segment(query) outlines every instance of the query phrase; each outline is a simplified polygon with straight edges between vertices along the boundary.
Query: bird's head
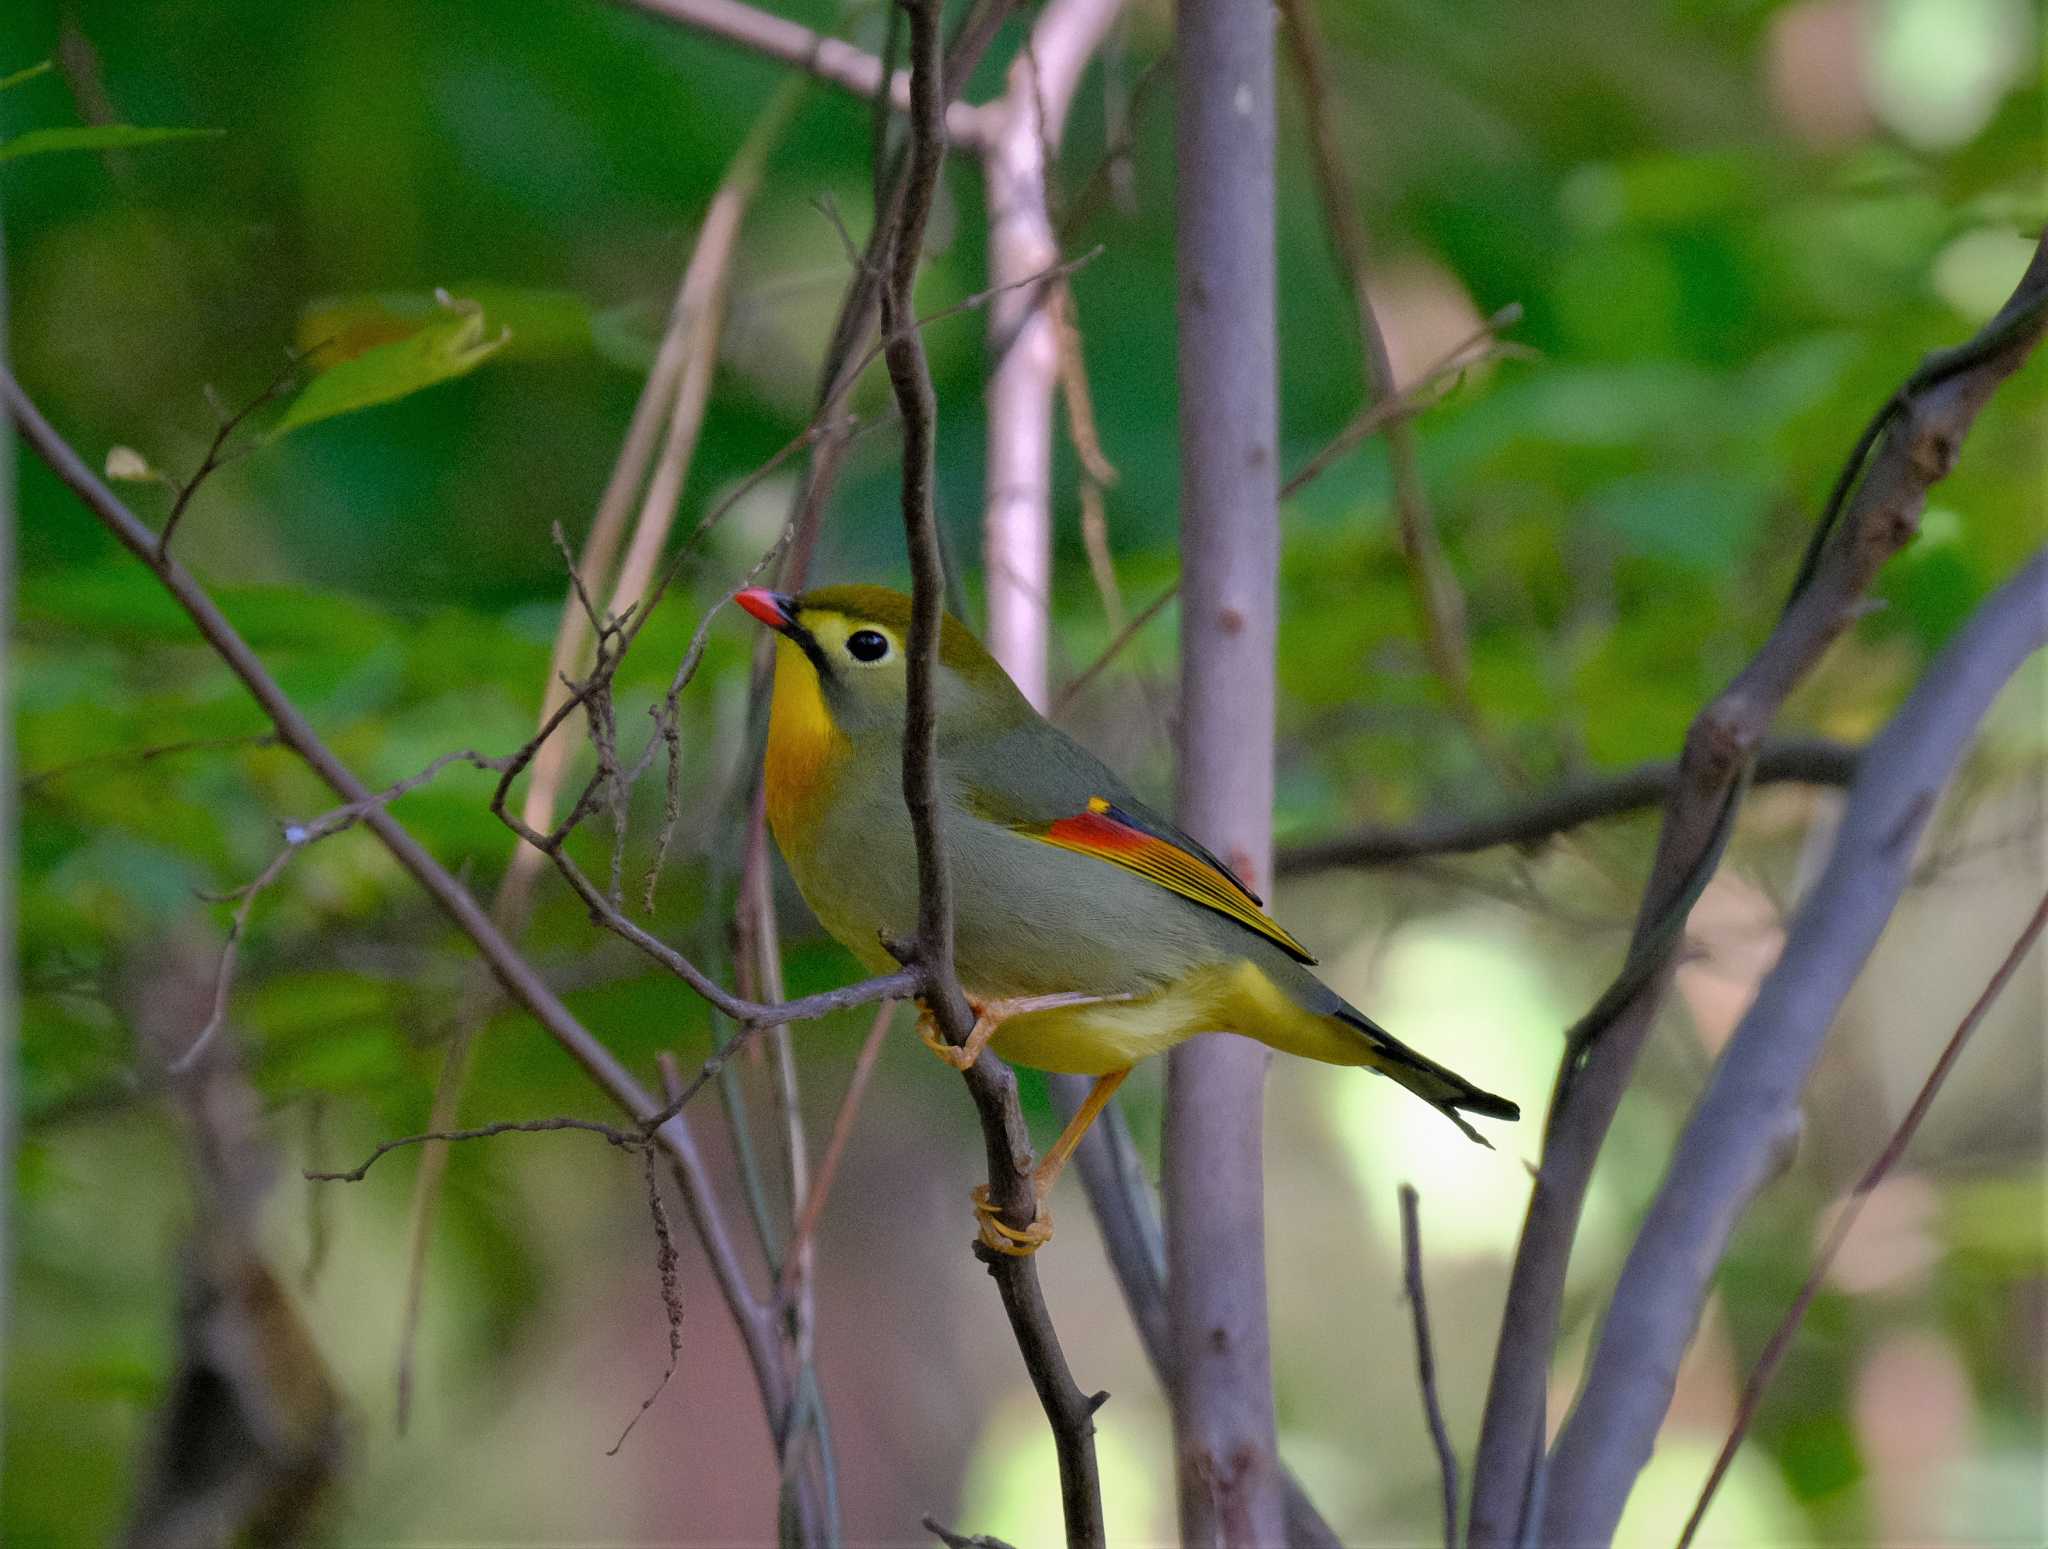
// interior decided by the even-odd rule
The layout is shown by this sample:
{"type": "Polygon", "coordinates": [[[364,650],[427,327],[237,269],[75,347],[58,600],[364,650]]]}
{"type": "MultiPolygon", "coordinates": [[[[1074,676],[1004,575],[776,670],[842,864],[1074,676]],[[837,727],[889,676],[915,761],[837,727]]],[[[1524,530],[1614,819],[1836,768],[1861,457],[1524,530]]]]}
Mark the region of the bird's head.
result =
{"type": "MultiPolygon", "coordinates": [[[[806,688],[814,684],[821,704],[839,730],[854,738],[871,731],[901,735],[908,695],[907,652],[911,629],[912,599],[902,592],[873,585],[842,585],[791,596],[759,588],[744,589],[734,597],[741,607],[781,636],[777,663],[778,687],[786,675],[799,675],[806,688]]],[[[976,717],[1005,718],[1026,707],[1021,695],[1002,668],[963,624],[948,614],[942,620],[935,694],[940,718],[950,724],[976,717]]]]}

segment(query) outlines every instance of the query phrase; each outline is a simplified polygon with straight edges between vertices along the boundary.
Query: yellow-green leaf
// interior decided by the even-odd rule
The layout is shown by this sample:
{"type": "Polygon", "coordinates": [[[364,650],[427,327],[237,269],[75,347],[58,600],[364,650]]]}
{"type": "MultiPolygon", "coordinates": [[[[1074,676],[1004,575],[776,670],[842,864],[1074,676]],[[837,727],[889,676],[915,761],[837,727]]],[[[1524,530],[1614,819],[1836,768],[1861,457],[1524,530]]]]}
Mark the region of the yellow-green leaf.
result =
{"type": "Polygon", "coordinates": [[[172,141],[222,137],[225,130],[209,128],[143,127],[117,124],[61,127],[29,131],[0,143],[0,162],[56,152],[125,150],[172,141]]]}
{"type": "Polygon", "coordinates": [[[407,336],[375,345],[322,371],[303,388],[268,432],[265,440],[273,442],[303,426],[395,400],[470,372],[510,341],[511,329],[502,327],[495,337],[487,338],[484,310],[477,302],[439,295],[447,316],[407,336]]]}
{"type": "Polygon", "coordinates": [[[4,91],[24,83],[50,71],[55,67],[52,60],[46,59],[4,76],[0,76],[0,91],[4,91]]]}

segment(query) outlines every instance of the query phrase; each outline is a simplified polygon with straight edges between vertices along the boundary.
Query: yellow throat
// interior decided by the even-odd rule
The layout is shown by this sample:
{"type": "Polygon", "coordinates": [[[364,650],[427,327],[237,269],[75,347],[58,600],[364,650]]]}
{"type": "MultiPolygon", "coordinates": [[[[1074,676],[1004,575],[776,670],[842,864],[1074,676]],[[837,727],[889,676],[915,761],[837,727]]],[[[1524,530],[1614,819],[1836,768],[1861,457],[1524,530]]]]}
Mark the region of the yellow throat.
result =
{"type": "Polygon", "coordinates": [[[786,637],[777,640],[775,676],[764,768],[765,803],[769,823],[787,854],[792,840],[800,843],[817,818],[819,801],[829,792],[839,759],[848,751],[848,740],[835,724],[824,701],[816,671],[799,646],[786,637]]]}

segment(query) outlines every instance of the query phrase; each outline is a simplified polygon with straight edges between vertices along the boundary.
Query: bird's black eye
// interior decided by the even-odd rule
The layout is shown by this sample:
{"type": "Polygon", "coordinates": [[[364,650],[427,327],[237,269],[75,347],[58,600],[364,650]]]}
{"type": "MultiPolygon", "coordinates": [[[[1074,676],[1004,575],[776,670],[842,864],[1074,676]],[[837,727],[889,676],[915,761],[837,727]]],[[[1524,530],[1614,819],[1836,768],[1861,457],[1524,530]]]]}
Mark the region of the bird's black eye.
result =
{"type": "Polygon", "coordinates": [[[846,641],[847,650],[858,661],[869,663],[879,661],[889,653],[889,642],[882,633],[870,629],[862,629],[851,634],[846,641]]]}

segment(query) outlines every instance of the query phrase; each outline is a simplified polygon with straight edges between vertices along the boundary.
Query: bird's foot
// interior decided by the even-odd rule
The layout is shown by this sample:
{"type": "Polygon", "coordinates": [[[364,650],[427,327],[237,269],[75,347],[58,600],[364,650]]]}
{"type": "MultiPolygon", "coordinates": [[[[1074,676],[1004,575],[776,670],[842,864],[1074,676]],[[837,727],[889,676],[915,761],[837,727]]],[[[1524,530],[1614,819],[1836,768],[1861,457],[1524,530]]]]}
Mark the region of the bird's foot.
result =
{"type": "Polygon", "coordinates": [[[1102,996],[1073,992],[980,1001],[969,995],[968,1003],[976,1018],[965,1045],[950,1044],[940,1030],[935,1016],[928,1007],[921,1009],[918,1025],[919,1038],[935,1055],[962,1073],[972,1068],[1003,1022],[1014,1016],[1135,998],[1129,995],[1102,996]]]}
{"type": "Polygon", "coordinates": [[[993,1203],[986,1184],[976,1186],[972,1191],[973,1206],[979,1222],[978,1241],[992,1251],[1010,1257],[1029,1257],[1052,1238],[1052,1214],[1042,1201],[1037,1204],[1034,1219],[1029,1227],[1019,1230],[1002,1219],[1000,1208],[993,1203]]]}
{"type": "Polygon", "coordinates": [[[921,1009],[917,1025],[919,1038],[936,1056],[956,1070],[964,1072],[972,1068],[1000,1024],[1001,1015],[991,1015],[991,1008],[1003,1004],[999,1002],[986,1006],[970,999],[969,1004],[977,1018],[965,1044],[956,1046],[945,1038],[932,1011],[927,1008],[921,1009]]]}

